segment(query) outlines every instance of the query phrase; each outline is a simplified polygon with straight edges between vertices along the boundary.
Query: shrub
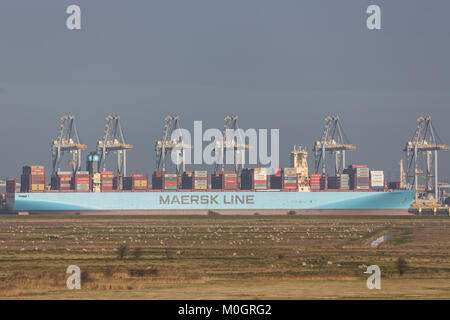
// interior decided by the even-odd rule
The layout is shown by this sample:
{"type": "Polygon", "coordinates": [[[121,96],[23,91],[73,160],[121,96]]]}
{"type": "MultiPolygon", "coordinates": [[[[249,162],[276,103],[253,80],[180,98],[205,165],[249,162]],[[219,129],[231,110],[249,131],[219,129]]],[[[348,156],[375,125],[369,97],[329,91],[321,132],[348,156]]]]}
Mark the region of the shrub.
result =
{"type": "Polygon", "coordinates": [[[91,278],[89,273],[86,271],[81,271],[80,277],[81,283],[81,284],[86,283],[92,281],[92,278],[91,278]]]}
{"type": "Polygon", "coordinates": [[[127,253],[128,252],[128,248],[127,245],[121,245],[118,249],[118,257],[119,259],[123,259],[127,253]]]}
{"type": "Polygon", "coordinates": [[[401,277],[404,273],[405,273],[408,267],[407,261],[403,257],[399,257],[396,263],[396,267],[401,277]]]}
{"type": "Polygon", "coordinates": [[[132,254],[135,259],[139,259],[142,255],[142,250],[139,246],[138,248],[135,248],[132,254]]]}
{"type": "Polygon", "coordinates": [[[286,213],[289,215],[296,215],[296,211],[292,210],[291,210],[286,213]]]}

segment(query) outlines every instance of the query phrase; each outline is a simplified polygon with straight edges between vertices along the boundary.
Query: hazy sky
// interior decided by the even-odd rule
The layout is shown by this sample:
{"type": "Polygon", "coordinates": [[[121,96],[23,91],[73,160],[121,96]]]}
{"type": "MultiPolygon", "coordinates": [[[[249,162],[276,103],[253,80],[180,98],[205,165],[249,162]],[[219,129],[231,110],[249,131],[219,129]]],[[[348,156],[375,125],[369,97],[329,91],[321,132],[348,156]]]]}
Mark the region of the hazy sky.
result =
{"type": "MultiPolygon", "coordinates": [[[[238,114],[241,128],[280,128],[281,166],[288,166],[289,151],[294,144],[306,146],[310,152],[314,139],[319,139],[327,114],[340,114],[347,137],[358,149],[348,154],[348,162],[367,163],[371,168],[384,169],[390,179],[398,179],[398,162],[403,155],[401,148],[414,133],[418,116],[429,113],[443,142],[450,143],[450,2],[446,0],[415,1],[349,0],[270,0],[160,0],[156,1],[70,0],[37,1],[1,0],[0,8],[0,177],[20,176],[21,165],[44,164],[48,173],[51,166],[50,141],[56,137],[59,117],[67,113],[75,114],[81,139],[93,151],[96,141],[103,133],[106,114],[117,113],[121,115],[126,138],[135,148],[128,156],[129,172],[153,172],[155,165],[154,142],[161,135],[163,118],[168,114],[180,114],[182,127],[192,128],[194,120],[203,120],[204,126],[222,128],[225,114],[238,114]],[[382,30],[370,32],[366,27],[366,9],[371,3],[381,6],[382,30]],[[80,5],[82,13],[81,31],[69,31],[66,27],[66,7],[71,4],[80,5]]],[[[441,180],[450,180],[450,151],[439,155],[441,180]]]]}

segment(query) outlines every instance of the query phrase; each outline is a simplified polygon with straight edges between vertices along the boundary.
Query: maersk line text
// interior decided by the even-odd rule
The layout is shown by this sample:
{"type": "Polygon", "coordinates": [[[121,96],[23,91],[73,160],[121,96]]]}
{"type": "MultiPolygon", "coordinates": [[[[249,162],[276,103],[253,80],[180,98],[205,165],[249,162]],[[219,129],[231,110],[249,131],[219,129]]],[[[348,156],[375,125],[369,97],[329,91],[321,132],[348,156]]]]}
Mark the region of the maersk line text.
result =
{"type": "Polygon", "coordinates": [[[206,205],[211,204],[255,204],[254,195],[237,195],[224,195],[221,197],[218,195],[174,195],[160,196],[160,201],[159,201],[161,205],[166,204],[181,204],[185,205],[196,204],[202,204],[206,205]]]}

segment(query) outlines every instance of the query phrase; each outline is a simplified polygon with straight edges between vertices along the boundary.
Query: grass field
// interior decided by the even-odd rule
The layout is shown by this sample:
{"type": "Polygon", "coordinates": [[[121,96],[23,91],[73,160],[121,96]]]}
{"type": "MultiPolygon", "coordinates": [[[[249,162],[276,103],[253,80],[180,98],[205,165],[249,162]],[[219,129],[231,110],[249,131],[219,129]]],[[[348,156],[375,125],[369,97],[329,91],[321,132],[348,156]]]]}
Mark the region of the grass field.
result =
{"type": "Polygon", "coordinates": [[[389,217],[287,216],[180,216],[174,217],[150,216],[0,216],[0,297],[4,299],[223,299],[360,299],[450,299],[450,219],[446,217],[423,217],[415,216],[389,217]],[[382,269],[382,290],[367,290],[365,268],[374,264],[382,269]],[[77,264],[82,270],[82,290],[68,290],[66,286],[66,267],[77,264]],[[392,238],[375,248],[369,247],[370,241],[389,233],[392,238]],[[400,276],[396,263],[400,256],[407,261],[407,270],[400,276]]]}

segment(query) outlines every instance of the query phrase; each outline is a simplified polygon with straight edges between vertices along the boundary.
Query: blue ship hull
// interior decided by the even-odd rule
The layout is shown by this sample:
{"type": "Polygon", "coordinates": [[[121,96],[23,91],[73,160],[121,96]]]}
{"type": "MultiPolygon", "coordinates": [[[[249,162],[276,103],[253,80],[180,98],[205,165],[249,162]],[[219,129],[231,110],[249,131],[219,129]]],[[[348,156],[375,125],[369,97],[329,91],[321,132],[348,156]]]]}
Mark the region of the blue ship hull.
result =
{"type": "Polygon", "coordinates": [[[152,214],[205,214],[211,211],[226,214],[285,214],[290,210],[309,213],[318,212],[332,213],[339,212],[383,213],[384,212],[397,213],[407,212],[416,192],[408,189],[389,192],[245,192],[133,192],[103,192],[99,193],[87,192],[54,192],[9,194],[7,198],[9,209],[16,212],[44,213],[90,213],[98,214],[102,213],[135,214],[143,213],[152,214]]]}

